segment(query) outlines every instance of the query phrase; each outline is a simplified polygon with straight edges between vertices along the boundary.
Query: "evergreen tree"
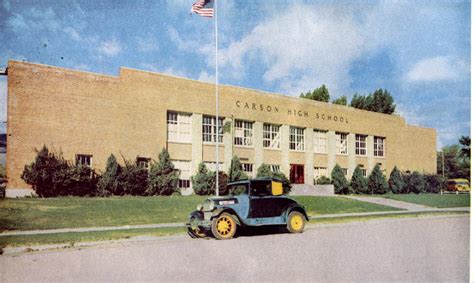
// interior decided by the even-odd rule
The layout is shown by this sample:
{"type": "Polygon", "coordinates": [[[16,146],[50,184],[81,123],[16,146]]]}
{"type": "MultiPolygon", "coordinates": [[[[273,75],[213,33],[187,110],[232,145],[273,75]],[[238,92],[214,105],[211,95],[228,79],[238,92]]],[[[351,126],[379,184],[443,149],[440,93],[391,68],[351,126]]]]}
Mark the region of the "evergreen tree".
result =
{"type": "Polygon", "coordinates": [[[368,109],[370,111],[388,114],[392,114],[395,110],[396,106],[394,103],[393,98],[387,90],[378,89],[371,95],[370,96],[370,103],[368,109]]]}
{"type": "Polygon", "coordinates": [[[433,174],[425,174],[424,177],[426,184],[426,192],[429,193],[438,193],[441,191],[445,191],[447,188],[447,179],[446,179],[439,175],[433,174]]]}
{"type": "Polygon", "coordinates": [[[149,186],[148,182],[149,180],[148,171],[140,166],[135,162],[130,161],[123,158],[125,166],[121,168],[120,173],[118,177],[119,187],[120,189],[115,191],[115,195],[131,195],[142,196],[148,194],[147,189],[149,186]]]}
{"type": "Polygon", "coordinates": [[[232,182],[240,180],[248,179],[248,176],[243,172],[242,167],[242,166],[238,157],[236,156],[234,156],[231,161],[231,165],[229,170],[228,179],[229,177],[229,182],[232,182]]]}
{"type": "MultiPolygon", "coordinates": [[[[229,193],[227,189],[228,179],[228,175],[224,172],[220,171],[219,174],[219,195],[228,195],[229,193]]],[[[210,181],[210,190],[209,194],[211,195],[215,193],[216,187],[216,174],[213,170],[208,173],[208,177],[210,181]]]]}
{"type": "Polygon", "coordinates": [[[106,196],[119,194],[119,190],[121,190],[119,185],[118,178],[122,170],[121,166],[118,163],[114,155],[112,153],[107,160],[105,173],[103,173],[98,182],[97,187],[98,195],[102,196],[106,196]]]}
{"type": "Polygon", "coordinates": [[[203,162],[201,162],[198,167],[198,171],[197,171],[196,175],[192,176],[191,179],[193,187],[194,192],[198,195],[210,195],[213,193],[213,189],[216,187],[212,187],[212,178],[211,173],[215,175],[215,173],[213,172],[209,172],[206,166],[203,162]]]}
{"type": "Polygon", "coordinates": [[[397,194],[403,193],[403,192],[405,185],[402,174],[401,173],[399,169],[395,166],[390,174],[389,180],[388,182],[389,188],[392,193],[397,194]]]}
{"type": "Polygon", "coordinates": [[[368,180],[368,184],[369,192],[372,194],[384,194],[388,192],[388,185],[385,177],[380,169],[380,166],[377,164],[372,171],[370,175],[368,180]]]}
{"type": "Polygon", "coordinates": [[[351,183],[350,185],[354,193],[363,194],[367,194],[368,192],[368,184],[367,180],[363,175],[361,168],[357,166],[354,171],[351,179],[351,183]]]}
{"type": "Polygon", "coordinates": [[[350,106],[355,108],[360,109],[367,110],[366,97],[362,95],[358,95],[356,92],[351,100],[350,106]]]}
{"type": "Polygon", "coordinates": [[[300,96],[302,98],[312,99],[313,100],[325,102],[329,102],[330,98],[330,95],[328,90],[324,84],[320,87],[315,89],[311,92],[312,91],[309,91],[306,93],[305,94],[301,93],[300,96]]]}
{"type": "Polygon", "coordinates": [[[334,185],[334,189],[336,194],[348,194],[349,192],[349,184],[347,180],[341,167],[337,164],[336,164],[333,169],[331,173],[332,184],[334,185]]]}
{"type": "Polygon", "coordinates": [[[158,158],[158,162],[154,161],[151,166],[149,176],[149,184],[148,188],[146,192],[149,195],[170,195],[178,191],[179,170],[175,170],[174,166],[170,160],[170,156],[166,149],[163,149],[158,158]]]}
{"type": "Polygon", "coordinates": [[[405,192],[408,193],[413,193],[418,194],[426,191],[426,181],[424,177],[419,172],[415,171],[415,172],[406,175],[406,177],[404,178],[406,186],[405,187],[405,192]]]}
{"type": "Polygon", "coordinates": [[[347,97],[343,95],[343,96],[340,97],[334,100],[333,101],[332,103],[334,104],[347,106],[347,97]]]}

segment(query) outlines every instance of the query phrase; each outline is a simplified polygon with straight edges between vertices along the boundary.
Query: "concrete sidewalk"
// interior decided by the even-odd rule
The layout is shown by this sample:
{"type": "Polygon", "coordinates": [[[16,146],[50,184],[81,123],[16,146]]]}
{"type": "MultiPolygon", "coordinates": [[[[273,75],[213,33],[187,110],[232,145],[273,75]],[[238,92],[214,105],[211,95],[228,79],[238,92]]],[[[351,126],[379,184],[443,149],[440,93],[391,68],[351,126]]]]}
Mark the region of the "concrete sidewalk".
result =
{"type": "MultiPolygon", "coordinates": [[[[65,233],[84,232],[94,232],[105,231],[122,230],[139,229],[162,228],[166,228],[185,227],[185,223],[162,223],[158,224],[129,225],[119,226],[92,227],[76,228],[69,228],[55,229],[39,230],[17,231],[5,231],[0,233],[0,237],[9,236],[32,235],[65,233]]],[[[409,214],[419,212],[470,212],[470,207],[448,208],[442,208],[444,209],[426,207],[426,209],[420,210],[385,211],[377,212],[348,213],[334,214],[327,214],[314,216],[310,216],[310,220],[335,218],[344,217],[354,217],[369,216],[384,215],[405,214],[409,214]]]]}
{"type": "Polygon", "coordinates": [[[353,196],[344,196],[344,197],[364,202],[366,202],[393,207],[410,211],[417,211],[415,212],[430,210],[437,209],[439,208],[435,208],[427,206],[411,203],[394,200],[385,198],[377,197],[373,197],[353,196]]]}

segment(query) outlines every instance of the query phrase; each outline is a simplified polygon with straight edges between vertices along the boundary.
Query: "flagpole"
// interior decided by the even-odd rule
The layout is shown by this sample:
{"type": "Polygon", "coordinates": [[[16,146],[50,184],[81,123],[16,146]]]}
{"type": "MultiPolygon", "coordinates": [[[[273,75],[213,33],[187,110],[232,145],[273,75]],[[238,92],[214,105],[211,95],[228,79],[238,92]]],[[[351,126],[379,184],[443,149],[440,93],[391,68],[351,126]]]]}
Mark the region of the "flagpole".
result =
{"type": "Polygon", "coordinates": [[[219,101],[218,82],[219,84],[218,77],[218,36],[217,19],[218,15],[217,6],[217,0],[215,0],[214,5],[214,24],[215,46],[215,71],[216,87],[215,91],[216,103],[216,122],[215,126],[216,140],[216,196],[219,196],[219,134],[218,130],[219,124],[218,126],[219,116],[219,101]]]}

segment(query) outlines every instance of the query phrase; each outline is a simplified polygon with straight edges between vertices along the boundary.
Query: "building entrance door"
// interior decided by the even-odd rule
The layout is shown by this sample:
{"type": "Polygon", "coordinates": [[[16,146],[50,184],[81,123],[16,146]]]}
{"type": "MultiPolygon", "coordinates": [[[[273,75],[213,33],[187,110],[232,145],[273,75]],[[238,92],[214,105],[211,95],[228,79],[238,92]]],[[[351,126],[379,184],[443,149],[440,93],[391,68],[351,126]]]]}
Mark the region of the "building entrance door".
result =
{"type": "Polygon", "coordinates": [[[296,184],[304,184],[304,165],[298,164],[290,164],[290,182],[296,184]]]}

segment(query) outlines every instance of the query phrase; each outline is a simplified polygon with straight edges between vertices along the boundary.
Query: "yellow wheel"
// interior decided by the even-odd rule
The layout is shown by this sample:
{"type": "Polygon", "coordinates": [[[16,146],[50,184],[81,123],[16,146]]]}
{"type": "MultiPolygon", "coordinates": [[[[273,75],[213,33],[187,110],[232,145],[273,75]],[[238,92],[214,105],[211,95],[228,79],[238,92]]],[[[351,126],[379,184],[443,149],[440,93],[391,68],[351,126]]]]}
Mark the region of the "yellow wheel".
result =
{"type": "Polygon", "coordinates": [[[232,238],[235,234],[237,229],[237,226],[236,222],[231,214],[225,212],[213,219],[212,224],[212,233],[216,239],[228,239],[232,238]]]}
{"type": "Polygon", "coordinates": [[[287,230],[291,233],[299,233],[303,232],[305,224],[305,218],[303,214],[299,212],[295,211],[294,211],[289,214],[289,215],[287,219],[287,230]]]}

